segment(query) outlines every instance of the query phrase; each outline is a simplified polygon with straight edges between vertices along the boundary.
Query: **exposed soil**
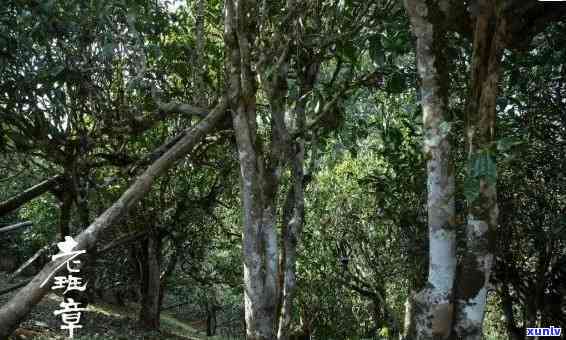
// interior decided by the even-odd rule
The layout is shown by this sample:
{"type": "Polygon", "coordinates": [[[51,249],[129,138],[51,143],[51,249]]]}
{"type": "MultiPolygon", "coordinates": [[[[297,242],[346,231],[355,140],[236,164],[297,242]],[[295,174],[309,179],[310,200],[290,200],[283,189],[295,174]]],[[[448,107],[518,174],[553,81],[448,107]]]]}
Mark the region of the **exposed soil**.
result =
{"type": "MultiPolygon", "coordinates": [[[[163,312],[161,318],[162,328],[161,332],[147,332],[136,325],[136,306],[121,307],[100,303],[95,303],[88,306],[86,312],[82,313],[80,324],[82,328],[75,330],[75,339],[84,339],[95,340],[110,339],[114,340],[121,339],[171,339],[175,340],[200,339],[199,332],[186,323],[182,322],[163,312]]],[[[39,304],[35,306],[31,313],[21,324],[10,340],[21,339],[68,339],[68,331],[59,329],[62,324],[61,317],[53,314],[54,311],[60,309],[59,305],[62,301],[62,297],[52,293],[45,296],[39,304]]],[[[0,273],[0,290],[15,285],[23,280],[8,281],[5,273],[0,273]]],[[[5,304],[18,290],[0,296],[0,305],[5,304]]]]}

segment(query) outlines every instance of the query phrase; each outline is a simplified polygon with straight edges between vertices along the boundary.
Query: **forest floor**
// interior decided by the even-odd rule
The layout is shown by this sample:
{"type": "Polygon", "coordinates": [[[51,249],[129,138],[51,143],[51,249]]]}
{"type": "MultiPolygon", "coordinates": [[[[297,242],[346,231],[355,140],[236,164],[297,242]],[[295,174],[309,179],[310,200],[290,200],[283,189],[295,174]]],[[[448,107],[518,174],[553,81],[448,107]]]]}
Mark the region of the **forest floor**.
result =
{"type": "MultiPolygon", "coordinates": [[[[193,327],[194,322],[184,322],[165,312],[161,312],[161,331],[150,333],[138,327],[136,321],[137,309],[134,303],[119,307],[105,303],[95,303],[87,306],[87,311],[82,313],[80,324],[82,328],[76,329],[74,339],[83,340],[101,340],[105,339],[114,340],[137,339],[155,340],[160,339],[185,340],[198,340],[203,339],[220,340],[220,337],[206,337],[203,331],[193,327]]],[[[55,294],[47,294],[38,305],[36,305],[28,317],[20,325],[10,340],[23,339],[34,339],[38,340],[55,339],[67,339],[68,331],[59,329],[62,324],[60,315],[56,316],[52,313],[60,308],[59,304],[62,302],[62,297],[55,294]]],[[[0,290],[15,285],[19,281],[8,282],[6,275],[0,272],[0,290]]],[[[0,306],[10,299],[16,291],[0,296],[0,306]]]]}

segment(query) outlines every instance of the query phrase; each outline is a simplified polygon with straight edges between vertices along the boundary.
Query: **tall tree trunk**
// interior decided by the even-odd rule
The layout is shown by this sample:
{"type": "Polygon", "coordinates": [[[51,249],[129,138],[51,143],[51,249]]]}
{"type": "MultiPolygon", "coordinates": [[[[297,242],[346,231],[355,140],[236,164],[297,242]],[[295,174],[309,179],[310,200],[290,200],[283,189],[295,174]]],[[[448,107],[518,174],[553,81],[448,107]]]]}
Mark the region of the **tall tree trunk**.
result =
{"type": "Polygon", "coordinates": [[[446,60],[446,45],[444,29],[440,26],[442,12],[437,3],[423,0],[405,0],[405,5],[411,21],[413,32],[417,39],[417,53],[418,71],[422,82],[421,86],[424,129],[425,156],[427,160],[427,178],[428,199],[427,203],[429,236],[429,262],[428,285],[414,296],[415,307],[414,334],[410,335],[410,339],[445,339],[449,337],[452,324],[453,309],[452,296],[456,267],[455,213],[454,200],[454,170],[450,155],[451,145],[449,136],[451,124],[447,109],[447,94],[448,72],[446,60]]]}
{"type": "Polygon", "coordinates": [[[256,88],[255,75],[252,69],[251,49],[255,38],[256,25],[255,20],[256,6],[254,1],[235,1],[227,0],[225,4],[225,35],[227,63],[229,67],[229,95],[236,141],[238,149],[241,174],[240,179],[240,190],[243,213],[244,294],[246,329],[246,338],[252,340],[272,340],[274,336],[274,324],[276,311],[278,284],[278,259],[275,197],[278,184],[278,174],[274,173],[275,168],[266,163],[260,139],[257,134],[256,117],[256,88]]]}
{"type": "Polygon", "coordinates": [[[158,330],[160,325],[160,290],[161,286],[160,273],[161,238],[155,227],[152,227],[144,244],[145,260],[142,264],[143,268],[142,271],[141,307],[139,317],[139,323],[143,328],[151,330],[158,330]]]}
{"type": "Polygon", "coordinates": [[[283,246],[284,260],[281,274],[283,277],[283,283],[281,289],[281,306],[277,338],[280,340],[288,340],[292,314],[292,306],[294,295],[296,288],[296,264],[297,246],[302,229],[304,217],[303,171],[303,165],[304,153],[303,149],[304,145],[301,143],[296,146],[298,147],[296,158],[293,162],[293,186],[289,194],[293,196],[292,201],[292,210],[290,218],[284,218],[285,225],[283,231],[283,246]]]}
{"type": "Polygon", "coordinates": [[[454,336],[458,339],[482,339],[482,326],[485,309],[488,285],[494,256],[495,236],[498,215],[496,187],[495,148],[496,100],[498,93],[499,70],[504,47],[505,19],[496,13],[496,4],[488,0],[480,0],[478,4],[479,8],[475,26],[471,72],[471,93],[468,104],[466,124],[467,150],[469,165],[466,181],[467,201],[466,250],[460,265],[456,286],[456,318],[454,328],[454,336]]]}
{"type": "MultiPolygon", "coordinates": [[[[186,135],[176,143],[145,170],[119,199],[101,215],[85,230],[74,238],[78,243],[74,250],[88,250],[94,247],[102,232],[122,218],[129,209],[149,192],[155,179],[174,165],[176,161],[183,157],[214,128],[225,115],[226,105],[224,98],[221,100],[210,114],[195,126],[188,130],[186,135]]],[[[8,337],[22,320],[50,289],[51,282],[58,266],[64,265],[64,258],[50,262],[23,288],[14,295],[0,310],[0,340],[8,337]]]]}
{"type": "MultiPolygon", "coordinates": [[[[246,329],[247,339],[274,339],[277,331],[279,339],[287,339],[291,316],[291,308],[295,287],[296,247],[302,227],[304,211],[303,186],[304,131],[305,125],[304,109],[305,103],[303,99],[297,105],[295,121],[299,139],[294,142],[285,123],[289,51],[290,40],[286,38],[287,31],[276,31],[256,41],[258,27],[264,27],[269,12],[268,3],[264,2],[260,11],[256,2],[243,0],[226,1],[225,14],[225,35],[227,63],[230,71],[229,78],[233,121],[240,162],[244,231],[243,235],[246,329]],[[260,61],[258,65],[261,85],[269,101],[271,113],[271,140],[265,141],[257,134],[256,89],[255,73],[252,69],[252,48],[260,44],[263,49],[254,50],[261,60],[275,59],[269,70],[260,61]],[[279,252],[277,238],[277,197],[280,187],[280,177],[286,165],[291,165],[292,186],[284,218],[283,260],[279,269],[279,252]],[[263,40],[272,40],[263,46],[263,40]]],[[[294,19],[295,1],[287,0],[285,17],[280,24],[286,30],[294,19]]],[[[315,75],[309,82],[311,88],[319,68],[306,68],[309,77],[314,69],[315,75]]]]}
{"type": "MultiPolygon", "coordinates": [[[[297,247],[304,224],[304,152],[305,145],[303,137],[300,137],[295,141],[291,141],[284,124],[280,129],[284,129],[282,141],[288,140],[287,154],[288,162],[291,166],[292,186],[289,190],[283,213],[281,271],[280,270],[281,281],[280,306],[277,336],[279,340],[285,340],[289,339],[292,314],[292,308],[296,287],[296,275],[297,247]]],[[[319,67],[318,61],[311,63],[305,63],[304,71],[300,75],[301,86],[299,95],[301,99],[296,103],[295,112],[296,130],[301,136],[305,134],[306,122],[305,110],[308,93],[312,90],[318,73],[319,67]]]]}

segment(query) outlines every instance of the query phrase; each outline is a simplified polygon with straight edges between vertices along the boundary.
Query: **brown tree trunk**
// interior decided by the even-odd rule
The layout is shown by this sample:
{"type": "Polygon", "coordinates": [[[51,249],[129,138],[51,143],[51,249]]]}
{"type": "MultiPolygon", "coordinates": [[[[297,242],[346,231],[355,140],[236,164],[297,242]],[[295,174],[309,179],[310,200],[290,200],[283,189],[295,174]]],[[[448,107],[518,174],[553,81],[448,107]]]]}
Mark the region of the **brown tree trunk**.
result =
{"type": "Polygon", "coordinates": [[[139,317],[139,323],[141,327],[150,330],[158,330],[160,325],[160,290],[161,286],[160,273],[161,238],[157,230],[152,227],[147,239],[144,243],[143,250],[145,253],[144,260],[142,264],[141,297],[141,307],[139,317]]]}
{"type": "Polygon", "coordinates": [[[498,216],[496,187],[495,146],[496,100],[498,93],[499,70],[504,47],[505,19],[496,12],[495,3],[488,0],[479,0],[478,5],[479,12],[476,19],[471,70],[471,92],[467,112],[466,126],[467,148],[469,167],[466,181],[467,193],[467,202],[466,249],[460,265],[456,285],[456,308],[454,335],[456,339],[481,339],[489,279],[494,258],[495,234],[498,216]]]}
{"type": "Polygon", "coordinates": [[[421,81],[425,157],[427,161],[427,186],[428,196],[427,200],[429,241],[429,262],[428,285],[413,297],[414,318],[412,328],[415,334],[409,334],[409,339],[447,339],[451,333],[453,310],[452,296],[456,265],[455,212],[454,201],[454,170],[450,154],[451,150],[451,120],[448,113],[447,102],[448,66],[445,59],[446,53],[445,29],[442,25],[443,19],[443,12],[437,3],[423,0],[405,0],[405,5],[411,21],[413,32],[417,39],[417,56],[418,70],[421,81]]]}
{"type": "MultiPolygon", "coordinates": [[[[74,238],[78,243],[74,250],[89,250],[94,247],[102,232],[122,218],[126,212],[150,190],[154,180],[174,165],[176,161],[183,157],[214,128],[219,121],[225,116],[226,103],[223,97],[220,102],[210,114],[195,126],[189,130],[185,136],[147,168],[115,203],[101,215],[85,230],[74,238]]],[[[49,290],[55,269],[65,262],[62,258],[55,261],[49,262],[34,279],[17,293],[0,309],[0,339],[5,339],[10,335],[21,321],[49,290]]]]}
{"type": "Polygon", "coordinates": [[[216,335],[217,321],[216,313],[219,308],[218,306],[216,292],[215,288],[212,284],[212,286],[204,288],[207,290],[206,295],[206,302],[207,320],[206,324],[207,330],[207,336],[212,336],[216,335]]]}
{"type": "Polygon", "coordinates": [[[71,215],[73,203],[73,195],[69,190],[64,190],[61,196],[59,221],[57,235],[57,239],[64,242],[65,236],[70,236],[70,226],[71,215]]]}
{"type": "Polygon", "coordinates": [[[178,244],[171,256],[167,265],[160,277],[160,292],[159,305],[161,310],[163,303],[164,295],[167,287],[168,281],[176,266],[178,261],[179,255],[180,250],[181,252],[181,248],[178,244]]]}

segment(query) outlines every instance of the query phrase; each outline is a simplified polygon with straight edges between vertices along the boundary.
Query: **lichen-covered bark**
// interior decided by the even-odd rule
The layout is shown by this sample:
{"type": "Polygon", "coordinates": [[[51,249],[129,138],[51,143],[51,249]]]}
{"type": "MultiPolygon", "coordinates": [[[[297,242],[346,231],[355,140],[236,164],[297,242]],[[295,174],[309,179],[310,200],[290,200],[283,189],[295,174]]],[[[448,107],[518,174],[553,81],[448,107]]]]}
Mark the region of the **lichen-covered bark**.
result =
{"type": "Polygon", "coordinates": [[[467,112],[466,131],[469,166],[467,180],[472,193],[467,200],[466,250],[459,271],[456,286],[456,316],[453,335],[458,339],[481,339],[488,284],[494,257],[494,239],[498,213],[497,204],[495,166],[495,140],[496,100],[498,93],[499,70],[504,46],[503,41],[506,27],[505,18],[497,14],[495,2],[486,0],[479,0],[478,5],[478,13],[475,25],[471,71],[471,91],[467,112]],[[480,163],[490,165],[486,167],[477,167],[480,163]],[[484,169],[478,173],[478,168],[484,169]]]}
{"type": "Polygon", "coordinates": [[[450,121],[447,109],[447,66],[444,58],[446,54],[444,37],[445,33],[441,25],[441,7],[434,2],[422,0],[405,0],[405,6],[410,18],[413,32],[417,39],[417,56],[418,72],[421,79],[422,107],[423,111],[425,156],[427,160],[427,201],[429,240],[429,269],[427,286],[414,296],[414,334],[408,334],[411,339],[446,339],[450,335],[453,312],[452,295],[456,266],[456,245],[454,225],[455,221],[454,198],[454,183],[453,166],[450,155],[450,121]]]}
{"type": "MultiPolygon", "coordinates": [[[[225,5],[225,21],[226,63],[229,68],[229,95],[240,165],[241,192],[243,215],[244,286],[246,330],[246,339],[287,339],[290,327],[292,304],[296,284],[295,279],[296,248],[302,228],[304,211],[303,184],[303,173],[304,143],[302,135],[294,140],[286,123],[286,115],[294,113],[295,130],[300,134],[304,132],[305,121],[305,100],[296,104],[294,112],[287,112],[289,55],[288,23],[294,19],[295,1],[287,0],[284,18],[277,23],[282,28],[273,29],[267,21],[270,17],[270,4],[264,1],[260,9],[255,1],[227,1],[225,5]],[[277,197],[281,189],[280,180],[285,168],[290,168],[292,176],[290,189],[283,217],[283,239],[279,248],[277,233],[278,214],[277,197]],[[262,138],[257,130],[256,91],[259,86],[269,103],[271,129],[270,138],[262,138]],[[259,60],[252,59],[252,55],[257,55],[259,60]],[[279,250],[283,258],[279,262],[279,250]]],[[[310,77],[313,70],[306,67],[305,71],[310,77]]],[[[308,90],[312,89],[312,78],[308,90]]]]}
{"type": "MultiPolygon", "coordinates": [[[[282,278],[281,291],[281,307],[278,328],[277,338],[280,340],[285,340],[289,338],[292,313],[292,306],[296,288],[296,271],[297,247],[302,231],[304,220],[304,142],[301,138],[295,143],[291,145],[295,146],[290,150],[289,160],[292,168],[292,187],[289,191],[285,208],[283,219],[283,232],[282,267],[281,274],[282,278]]],[[[298,105],[296,111],[299,131],[304,130],[305,120],[305,105],[304,100],[296,104],[298,105]]],[[[312,84],[307,85],[310,91],[312,84]]]]}
{"type": "Polygon", "coordinates": [[[256,3],[252,1],[229,1],[225,2],[225,28],[226,56],[229,69],[229,95],[240,166],[240,183],[243,217],[244,294],[246,329],[246,339],[274,339],[274,326],[278,289],[277,275],[278,271],[278,253],[276,225],[276,190],[278,183],[277,174],[273,172],[274,168],[269,166],[264,157],[261,141],[257,134],[256,117],[256,87],[255,74],[252,70],[252,50],[256,32],[256,3]]]}

